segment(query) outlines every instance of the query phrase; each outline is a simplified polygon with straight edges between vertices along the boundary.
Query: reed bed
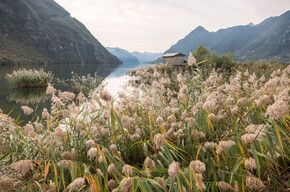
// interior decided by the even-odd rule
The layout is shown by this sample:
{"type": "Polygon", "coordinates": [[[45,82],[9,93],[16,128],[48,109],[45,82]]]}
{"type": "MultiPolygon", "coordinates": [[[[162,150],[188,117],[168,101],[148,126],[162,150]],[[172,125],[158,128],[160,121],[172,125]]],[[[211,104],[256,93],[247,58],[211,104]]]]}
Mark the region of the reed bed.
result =
{"type": "Polygon", "coordinates": [[[23,68],[12,72],[12,74],[8,74],[4,77],[8,80],[11,85],[19,88],[20,87],[46,87],[51,81],[53,77],[52,72],[46,72],[42,69],[37,70],[35,69],[27,69],[23,68]]]}
{"type": "Polygon", "coordinates": [[[43,110],[42,117],[22,127],[16,125],[12,119],[2,114],[0,116],[0,191],[18,190],[31,191],[170,191],[285,191],[289,188],[289,82],[290,66],[283,70],[279,69],[273,72],[270,78],[258,77],[253,73],[245,72],[236,72],[226,81],[221,74],[214,71],[204,80],[198,68],[190,67],[180,73],[176,71],[169,65],[159,65],[135,70],[130,74],[138,76],[140,80],[131,84],[134,88],[120,92],[117,97],[112,97],[106,90],[100,89],[86,97],[81,92],[77,95],[69,92],[61,92],[48,85],[46,93],[52,96],[52,107],[49,114],[47,109],[43,110]]]}

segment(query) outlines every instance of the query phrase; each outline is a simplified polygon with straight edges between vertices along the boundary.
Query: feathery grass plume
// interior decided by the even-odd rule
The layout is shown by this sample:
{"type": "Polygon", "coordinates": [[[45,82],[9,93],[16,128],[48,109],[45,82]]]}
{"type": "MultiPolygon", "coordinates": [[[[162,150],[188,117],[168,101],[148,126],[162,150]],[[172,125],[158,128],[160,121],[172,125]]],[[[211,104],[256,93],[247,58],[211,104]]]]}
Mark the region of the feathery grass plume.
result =
{"type": "Polygon", "coordinates": [[[97,154],[98,151],[97,148],[92,147],[92,149],[91,147],[87,153],[87,155],[91,160],[95,158],[97,154]]]}
{"type": "Polygon", "coordinates": [[[156,122],[159,126],[160,124],[161,126],[164,121],[162,117],[158,116],[157,120],[156,118],[156,122]]]}
{"type": "Polygon", "coordinates": [[[25,115],[30,115],[33,111],[33,109],[27,106],[21,106],[21,108],[23,111],[25,115]]]}
{"type": "Polygon", "coordinates": [[[46,94],[55,94],[56,93],[56,89],[49,83],[46,89],[46,94]]]}
{"type": "Polygon", "coordinates": [[[109,149],[111,152],[118,151],[117,148],[118,147],[114,144],[110,145],[109,149]]]}
{"type": "Polygon", "coordinates": [[[156,165],[154,161],[149,157],[146,157],[145,162],[144,160],[144,165],[149,168],[154,169],[156,169],[156,165]]]}
{"type": "Polygon", "coordinates": [[[64,169],[70,170],[69,169],[71,168],[72,162],[71,160],[60,160],[62,161],[58,162],[57,166],[60,167],[62,167],[63,165],[64,169]]]}
{"type": "Polygon", "coordinates": [[[289,106],[287,102],[286,103],[283,99],[279,99],[277,100],[273,103],[273,104],[268,107],[266,114],[271,116],[275,119],[277,119],[283,117],[285,115],[289,115],[289,106]]]}
{"type": "Polygon", "coordinates": [[[164,139],[163,135],[161,135],[160,133],[154,136],[154,142],[156,146],[157,150],[158,149],[162,148],[164,143],[164,139]]]}
{"type": "Polygon", "coordinates": [[[30,123],[26,124],[23,128],[25,133],[30,134],[34,132],[34,128],[32,124],[30,123]]]}
{"type": "Polygon", "coordinates": [[[73,156],[71,152],[66,151],[61,154],[61,155],[64,160],[72,160],[73,158],[73,156]]]}
{"type": "Polygon", "coordinates": [[[168,172],[168,174],[170,178],[174,178],[180,174],[179,172],[180,164],[178,162],[174,161],[169,165],[168,172]]]}
{"type": "Polygon", "coordinates": [[[105,101],[110,102],[112,100],[112,96],[110,94],[107,90],[100,89],[99,92],[100,98],[105,101]]]}
{"type": "Polygon", "coordinates": [[[203,181],[203,177],[202,174],[196,173],[194,173],[195,175],[196,180],[195,187],[199,190],[203,191],[206,190],[206,187],[203,181]]]}
{"type": "Polygon", "coordinates": [[[159,177],[155,177],[154,180],[156,180],[161,187],[165,189],[166,189],[166,184],[164,178],[159,177]]]}
{"type": "Polygon", "coordinates": [[[99,156],[98,158],[98,162],[101,163],[105,160],[104,159],[103,156],[99,156]]]}
{"type": "Polygon", "coordinates": [[[117,183],[116,182],[114,179],[110,179],[108,182],[108,186],[111,190],[115,188],[117,183]]]}
{"type": "Polygon", "coordinates": [[[80,177],[76,179],[71,183],[70,183],[66,189],[66,191],[78,191],[85,183],[85,178],[80,177]]]}
{"type": "Polygon", "coordinates": [[[85,143],[86,147],[89,148],[96,146],[95,145],[95,144],[94,140],[90,139],[91,140],[87,140],[85,143]]]}
{"type": "Polygon", "coordinates": [[[235,189],[229,184],[229,183],[221,181],[220,180],[217,184],[221,191],[231,191],[235,189]]]}
{"type": "Polygon", "coordinates": [[[122,173],[125,175],[129,175],[132,174],[132,170],[133,171],[131,166],[127,164],[125,164],[122,169],[122,173]]]}
{"type": "Polygon", "coordinates": [[[241,136],[242,141],[246,144],[250,144],[250,143],[254,142],[255,138],[256,140],[257,134],[245,134],[241,136]]]}
{"type": "Polygon", "coordinates": [[[191,161],[189,166],[190,168],[193,172],[197,172],[202,173],[206,170],[205,165],[204,163],[198,160],[194,160],[196,161],[191,161]]]}
{"type": "Polygon", "coordinates": [[[245,164],[248,170],[252,172],[255,170],[256,170],[256,163],[254,159],[250,157],[251,158],[246,158],[245,160],[245,164]]]}
{"type": "Polygon", "coordinates": [[[129,177],[130,178],[124,178],[120,183],[121,187],[121,191],[124,192],[128,192],[132,186],[133,180],[133,179],[129,177]]]}
{"type": "Polygon", "coordinates": [[[49,117],[50,117],[48,112],[46,108],[44,108],[42,113],[42,117],[43,119],[47,119],[48,121],[49,117]]]}
{"type": "Polygon", "coordinates": [[[23,186],[17,181],[17,179],[6,177],[4,177],[0,179],[0,191],[4,191],[2,192],[9,191],[22,191],[23,186]]]}
{"type": "Polygon", "coordinates": [[[246,186],[252,190],[257,191],[255,190],[260,190],[265,187],[265,186],[261,180],[253,176],[247,176],[246,179],[246,186]]]}
{"type": "Polygon", "coordinates": [[[222,152],[227,151],[233,146],[237,144],[235,142],[231,140],[226,140],[228,141],[220,141],[218,144],[218,148],[216,152],[218,153],[216,154],[221,154],[222,152]]]}
{"type": "Polygon", "coordinates": [[[22,176],[25,177],[29,171],[33,169],[33,164],[32,160],[21,160],[13,163],[9,166],[10,168],[15,170],[21,173],[22,176]]]}
{"type": "Polygon", "coordinates": [[[107,171],[108,171],[109,174],[112,174],[115,170],[115,166],[112,162],[108,167],[107,171]]]}

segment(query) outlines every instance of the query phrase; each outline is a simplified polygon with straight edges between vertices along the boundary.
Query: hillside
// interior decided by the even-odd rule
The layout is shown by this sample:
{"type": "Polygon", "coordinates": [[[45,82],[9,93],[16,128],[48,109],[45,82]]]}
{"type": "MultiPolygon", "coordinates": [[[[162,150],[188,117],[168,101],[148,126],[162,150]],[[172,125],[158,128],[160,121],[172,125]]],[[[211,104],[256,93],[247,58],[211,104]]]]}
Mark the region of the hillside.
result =
{"type": "Polygon", "coordinates": [[[232,54],[235,60],[239,61],[258,60],[277,60],[284,63],[290,62],[290,10],[281,15],[276,17],[271,17],[256,25],[250,24],[242,26],[236,26],[225,29],[221,29],[215,32],[210,32],[200,26],[195,29],[184,38],[180,40],[174,45],[173,45],[164,53],[175,52],[181,52],[185,54],[189,54],[189,52],[194,51],[199,44],[206,46],[212,51],[214,51],[219,54],[224,54],[230,51],[232,54]]]}
{"type": "Polygon", "coordinates": [[[139,63],[136,57],[134,57],[131,53],[126,50],[120,48],[114,47],[115,48],[107,47],[106,47],[109,52],[117,57],[124,63],[139,63]]]}
{"type": "Polygon", "coordinates": [[[102,45],[87,29],[83,24],[73,17],[53,0],[1,0],[0,5],[0,63],[58,63],[73,64],[71,63],[109,64],[113,66],[118,66],[121,62],[113,55],[108,52],[102,45]]]}

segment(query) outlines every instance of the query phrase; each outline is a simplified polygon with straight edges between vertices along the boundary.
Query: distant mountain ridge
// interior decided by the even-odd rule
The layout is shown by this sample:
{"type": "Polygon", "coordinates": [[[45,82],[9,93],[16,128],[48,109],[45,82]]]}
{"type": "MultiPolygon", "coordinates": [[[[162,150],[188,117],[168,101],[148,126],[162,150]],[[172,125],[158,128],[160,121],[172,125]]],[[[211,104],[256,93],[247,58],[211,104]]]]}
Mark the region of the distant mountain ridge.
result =
{"type": "Polygon", "coordinates": [[[236,26],[224,29],[221,29],[215,32],[210,32],[200,26],[195,29],[182,39],[165,51],[165,53],[176,52],[182,52],[188,56],[189,52],[193,52],[200,43],[207,47],[212,51],[214,51],[219,54],[224,54],[230,51],[232,54],[235,60],[239,61],[258,60],[276,60],[280,62],[289,63],[290,61],[290,11],[288,11],[279,16],[269,18],[257,25],[252,24],[236,26]]]}
{"type": "Polygon", "coordinates": [[[139,52],[135,51],[135,52],[130,53],[137,58],[140,63],[152,62],[155,61],[155,60],[163,55],[163,53],[157,53],[145,52],[141,52],[143,53],[139,52]]]}
{"type": "Polygon", "coordinates": [[[138,59],[131,54],[131,53],[126,50],[116,47],[106,47],[106,48],[110,53],[114,55],[124,63],[139,63],[138,59]]]}
{"type": "Polygon", "coordinates": [[[44,63],[81,64],[104,64],[117,67],[121,62],[119,59],[107,51],[102,45],[88,30],[83,24],[74,18],[71,17],[69,12],[64,9],[53,0],[1,0],[0,5],[0,63],[44,63]]]}

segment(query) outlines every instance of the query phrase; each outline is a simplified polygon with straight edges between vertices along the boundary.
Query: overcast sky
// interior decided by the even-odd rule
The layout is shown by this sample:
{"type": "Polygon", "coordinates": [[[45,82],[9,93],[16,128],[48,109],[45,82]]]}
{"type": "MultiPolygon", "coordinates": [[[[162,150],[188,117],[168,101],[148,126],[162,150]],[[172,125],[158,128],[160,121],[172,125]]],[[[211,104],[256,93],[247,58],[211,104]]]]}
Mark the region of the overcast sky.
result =
{"type": "Polygon", "coordinates": [[[194,29],[201,25],[209,31],[217,31],[218,29],[225,28],[237,25],[246,25],[251,22],[257,24],[271,16],[278,16],[290,9],[290,0],[54,0],[66,9],[74,17],[83,23],[100,42],[105,46],[122,48],[131,52],[134,51],[163,52],[194,29]]]}

